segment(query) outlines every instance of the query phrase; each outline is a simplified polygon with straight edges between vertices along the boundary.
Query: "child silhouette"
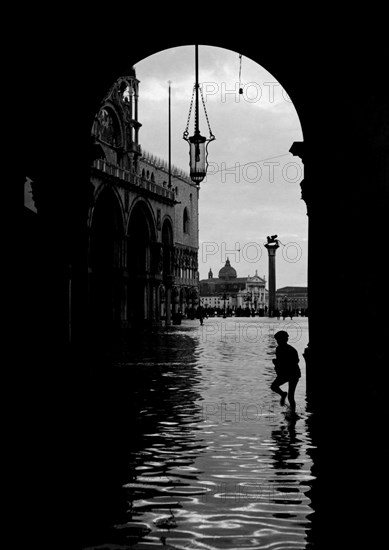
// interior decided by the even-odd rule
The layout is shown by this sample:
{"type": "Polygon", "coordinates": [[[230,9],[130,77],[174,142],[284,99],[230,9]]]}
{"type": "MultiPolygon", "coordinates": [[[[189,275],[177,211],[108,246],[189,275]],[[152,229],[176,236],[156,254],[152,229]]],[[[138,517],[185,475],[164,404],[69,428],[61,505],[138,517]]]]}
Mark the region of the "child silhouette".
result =
{"type": "Polygon", "coordinates": [[[276,359],[273,360],[277,377],[276,378],[271,385],[271,390],[277,393],[281,396],[280,404],[284,406],[287,395],[291,410],[295,414],[296,405],[294,395],[298,381],[301,376],[301,372],[299,366],[299,358],[297,350],[287,343],[289,338],[288,332],[282,330],[277,332],[274,336],[277,342],[276,355],[276,359]],[[283,385],[288,382],[288,392],[281,390],[280,386],[283,385]]]}

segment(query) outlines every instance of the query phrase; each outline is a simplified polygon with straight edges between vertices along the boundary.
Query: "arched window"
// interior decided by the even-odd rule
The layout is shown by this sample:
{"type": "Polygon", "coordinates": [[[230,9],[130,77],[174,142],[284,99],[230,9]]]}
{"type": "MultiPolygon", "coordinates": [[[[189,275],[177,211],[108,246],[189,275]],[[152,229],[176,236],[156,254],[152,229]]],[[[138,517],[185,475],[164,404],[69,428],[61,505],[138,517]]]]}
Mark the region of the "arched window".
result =
{"type": "Polygon", "coordinates": [[[120,125],[116,115],[111,109],[107,108],[102,108],[97,116],[97,120],[96,133],[99,138],[106,143],[112,146],[120,146],[122,142],[120,125]]]}
{"type": "Polygon", "coordinates": [[[189,233],[189,214],[187,208],[184,209],[183,220],[183,229],[184,233],[189,233]]]}

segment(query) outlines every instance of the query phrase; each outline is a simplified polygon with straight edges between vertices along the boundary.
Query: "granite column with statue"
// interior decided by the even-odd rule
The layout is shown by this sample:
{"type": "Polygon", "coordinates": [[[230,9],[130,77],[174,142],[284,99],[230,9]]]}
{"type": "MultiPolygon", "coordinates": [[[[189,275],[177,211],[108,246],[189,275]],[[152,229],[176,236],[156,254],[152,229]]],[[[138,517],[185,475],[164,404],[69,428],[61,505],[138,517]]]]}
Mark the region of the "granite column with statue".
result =
{"type": "Polygon", "coordinates": [[[268,275],[269,293],[269,297],[268,316],[273,317],[276,306],[276,267],[275,262],[276,256],[276,252],[279,247],[279,244],[277,238],[277,234],[267,238],[267,242],[264,246],[268,249],[269,267],[268,275]]]}

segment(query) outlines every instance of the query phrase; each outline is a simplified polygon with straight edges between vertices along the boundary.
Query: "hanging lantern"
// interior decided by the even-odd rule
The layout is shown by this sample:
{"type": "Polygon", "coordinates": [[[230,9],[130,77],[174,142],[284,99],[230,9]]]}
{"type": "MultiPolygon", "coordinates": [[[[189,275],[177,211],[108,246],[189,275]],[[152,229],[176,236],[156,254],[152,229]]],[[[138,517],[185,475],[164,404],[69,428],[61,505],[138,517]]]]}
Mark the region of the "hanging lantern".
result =
{"type": "Polygon", "coordinates": [[[196,81],[193,90],[188,119],[186,128],[184,132],[183,137],[189,144],[190,149],[189,153],[190,159],[190,176],[193,182],[199,185],[206,175],[208,165],[207,160],[207,151],[208,143],[216,138],[212,133],[209,123],[202,92],[198,82],[198,47],[196,44],[195,49],[196,54],[195,58],[196,64],[196,81]],[[208,139],[201,135],[198,126],[198,116],[199,112],[198,105],[198,97],[199,89],[201,96],[204,110],[208,125],[210,135],[208,139]],[[194,96],[196,100],[195,105],[195,127],[193,136],[189,138],[189,126],[194,96]]]}
{"type": "Polygon", "coordinates": [[[203,180],[206,175],[207,166],[206,159],[206,144],[207,140],[198,132],[187,140],[190,145],[190,176],[193,181],[198,184],[203,180]]]}

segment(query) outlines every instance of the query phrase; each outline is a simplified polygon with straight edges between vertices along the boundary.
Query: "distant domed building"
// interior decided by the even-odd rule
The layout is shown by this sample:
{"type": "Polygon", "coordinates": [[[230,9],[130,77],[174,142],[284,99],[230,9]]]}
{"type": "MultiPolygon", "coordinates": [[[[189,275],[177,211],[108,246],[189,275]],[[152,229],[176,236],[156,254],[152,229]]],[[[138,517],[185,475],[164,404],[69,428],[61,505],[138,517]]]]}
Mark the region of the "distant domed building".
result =
{"type": "Polygon", "coordinates": [[[230,279],[237,279],[237,274],[236,270],[232,267],[228,258],[227,258],[225,266],[219,270],[219,279],[222,279],[227,281],[230,279]]]}
{"type": "Polygon", "coordinates": [[[207,308],[224,308],[224,306],[232,310],[243,309],[248,308],[260,314],[267,311],[267,294],[265,277],[260,277],[257,272],[253,277],[238,277],[236,269],[232,266],[228,257],[225,264],[219,271],[218,278],[213,277],[212,269],[209,270],[208,279],[200,280],[200,297],[202,305],[207,308]]]}

